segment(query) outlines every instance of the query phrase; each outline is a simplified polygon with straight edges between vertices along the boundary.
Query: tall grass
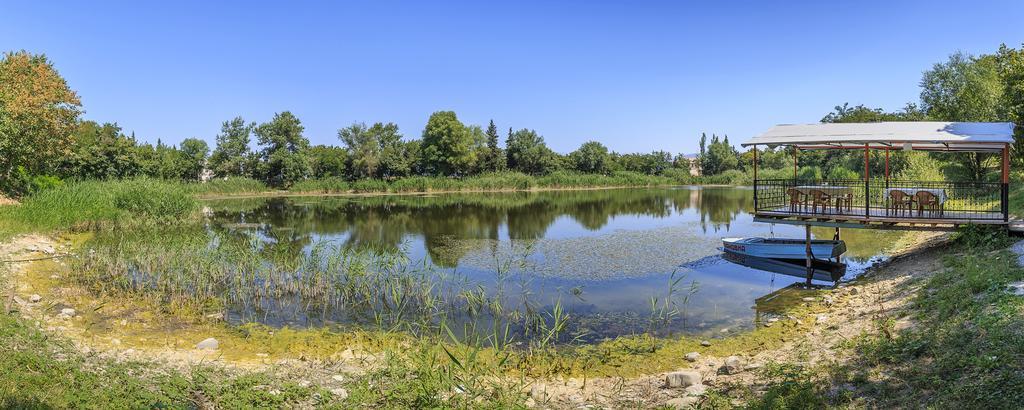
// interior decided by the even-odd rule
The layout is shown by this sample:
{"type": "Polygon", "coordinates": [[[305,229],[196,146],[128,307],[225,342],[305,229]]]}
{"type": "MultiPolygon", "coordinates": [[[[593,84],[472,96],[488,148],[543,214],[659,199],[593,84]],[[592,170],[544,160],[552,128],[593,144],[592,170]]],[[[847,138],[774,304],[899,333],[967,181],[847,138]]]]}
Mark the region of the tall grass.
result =
{"type": "Polygon", "coordinates": [[[199,183],[191,183],[187,184],[190,191],[195,194],[200,195],[217,195],[234,194],[257,193],[265,192],[269,190],[268,186],[263,182],[251,178],[241,177],[230,177],[226,178],[215,178],[205,182],[199,183]]]}
{"type": "Polygon", "coordinates": [[[22,200],[21,205],[0,207],[0,236],[26,232],[42,232],[66,229],[78,230],[95,229],[106,226],[146,223],[175,223],[197,215],[198,203],[184,184],[153,179],[135,179],[120,181],[94,181],[72,182],[39,192],[22,200]]]}

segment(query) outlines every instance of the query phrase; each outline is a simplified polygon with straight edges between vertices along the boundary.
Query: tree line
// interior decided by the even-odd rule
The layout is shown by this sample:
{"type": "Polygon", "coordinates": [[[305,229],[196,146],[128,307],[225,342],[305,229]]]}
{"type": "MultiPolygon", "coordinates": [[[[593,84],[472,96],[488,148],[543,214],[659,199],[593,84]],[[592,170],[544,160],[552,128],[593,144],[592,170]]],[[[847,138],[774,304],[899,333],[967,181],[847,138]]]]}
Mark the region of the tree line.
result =
{"type": "Polygon", "coordinates": [[[672,169],[689,170],[689,163],[683,156],[661,151],[619,154],[596,141],[588,141],[569,154],[555,153],[536,130],[524,128],[516,130],[509,128],[503,137],[492,119],[486,127],[462,123],[453,111],[436,111],[429,118],[418,138],[406,138],[395,123],[356,123],[338,130],[338,145],[312,145],[305,135],[301,120],[289,111],[280,112],[264,123],[251,122],[239,117],[224,121],[212,147],[200,138],[187,138],[176,146],[157,141],[155,145],[138,141],[133,133],[127,136],[117,124],[81,120],[81,101],[45,56],[22,51],[5,53],[0,61],[0,183],[7,194],[21,195],[65,179],[108,179],[140,176],[197,181],[205,176],[254,178],[276,187],[286,187],[306,178],[393,179],[411,176],[463,177],[488,172],[513,171],[540,176],[558,171],[609,174],[622,170],[658,176],[672,169]]]}

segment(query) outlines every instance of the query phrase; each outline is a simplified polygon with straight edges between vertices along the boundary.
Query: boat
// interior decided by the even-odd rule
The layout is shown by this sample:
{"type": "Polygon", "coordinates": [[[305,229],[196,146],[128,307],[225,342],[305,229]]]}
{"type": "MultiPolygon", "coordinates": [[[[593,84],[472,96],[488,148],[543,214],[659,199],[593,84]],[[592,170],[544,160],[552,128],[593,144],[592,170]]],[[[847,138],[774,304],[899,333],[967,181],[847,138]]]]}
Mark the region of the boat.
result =
{"type": "MultiPolygon", "coordinates": [[[[806,241],[801,239],[784,239],[753,237],[745,238],[722,238],[724,250],[735,253],[764,258],[779,259],[806,259],[806,241]]],[[[847,251],[845,242],[840,240],[811,240],[811,247],[812,257],[816,259],[836,259],[847,251]]]]}
{"type": "MultiPolygon", "coordinates": [[[[807,277],[806,260],[790,259],[776,259],[764,258],[727,251],[722,255],[724,259],[730,262],[760,270],[802,278],[807,277]]],[[[812,279],[825,282],[836,282],[846,274],[846,264],[826,260],[816,259],[812,261],[812,279]]]]}

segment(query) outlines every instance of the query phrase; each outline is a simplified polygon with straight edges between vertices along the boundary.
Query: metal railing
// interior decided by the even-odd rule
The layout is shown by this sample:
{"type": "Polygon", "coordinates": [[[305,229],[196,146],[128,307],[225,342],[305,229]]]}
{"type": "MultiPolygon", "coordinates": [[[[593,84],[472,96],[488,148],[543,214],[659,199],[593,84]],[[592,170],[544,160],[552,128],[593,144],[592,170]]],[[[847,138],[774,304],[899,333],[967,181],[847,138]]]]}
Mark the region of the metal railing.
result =
{"type": "Polygon", "coordinates": [[[802,216],[889,218],[962,220],[1008,220],[1008,185],[997,182],[965,182],[888,180],[880,179],[768,179],[755,181],[755,211],[759,213],[788,214],[802,216]]]}

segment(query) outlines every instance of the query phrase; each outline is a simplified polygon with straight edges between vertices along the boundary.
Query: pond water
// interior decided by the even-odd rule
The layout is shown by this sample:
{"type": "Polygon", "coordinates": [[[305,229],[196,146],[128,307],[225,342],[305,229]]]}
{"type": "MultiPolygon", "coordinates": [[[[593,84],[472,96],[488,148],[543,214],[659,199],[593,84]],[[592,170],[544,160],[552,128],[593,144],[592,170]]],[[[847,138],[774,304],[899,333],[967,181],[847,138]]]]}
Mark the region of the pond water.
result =
{"type": "MultiPolygon", "coordinates": [[[[411,265],[428,267],[436,276],[459,277],[462,285],[492,295],[500,291],[525,301],[550,322],[559,308],[569,318],[566,333],[575,339],[586,341],[647,332],[697,335],[752,328],[760,299],[802,279],[740,266],[721,259],[721,238],[731,236],[803,237],[803,227],[752,223],[752,190],[743,188],[681,187],[673,188],[385,196],[253,198],[207,201],[203,203],[209,232],[232,233],[246,232],[279,252],[308,256],[315,245],[327,243],[350,249],[367,248],[404,255],[411,265]]],[[[318,305],[313,309],[299,297],[264,306],[257,315],[244,306],[227,306],[229,319],[236,322],[253,320],[277,326],[317,326],[355,320],[343,308],[318,305]]],[[[860,273],[884,254],[899,233],[845,229],[842,238],[847,241],[847,278],[860,273]]],[[[834,231],[828,228],[814,228],[815,237],[831,238],[834,231]]]]}

